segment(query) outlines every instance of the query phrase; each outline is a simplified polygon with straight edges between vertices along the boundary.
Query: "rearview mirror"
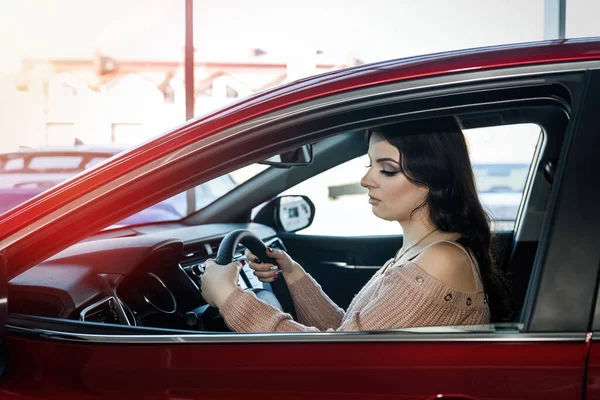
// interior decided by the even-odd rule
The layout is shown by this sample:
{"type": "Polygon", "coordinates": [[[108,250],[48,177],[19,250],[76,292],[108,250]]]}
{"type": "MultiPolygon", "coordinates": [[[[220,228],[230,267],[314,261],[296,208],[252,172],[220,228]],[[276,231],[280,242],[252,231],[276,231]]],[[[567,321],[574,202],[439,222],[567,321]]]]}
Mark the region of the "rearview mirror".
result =
{"type": "Polygon", "coordinates": [[[313,148],[312,144],[308,144],[275,156],[258,163],[272,166],[276,168],[288,168],[292,166],[302,166],[311,164],[313,159],[313,148]]]}

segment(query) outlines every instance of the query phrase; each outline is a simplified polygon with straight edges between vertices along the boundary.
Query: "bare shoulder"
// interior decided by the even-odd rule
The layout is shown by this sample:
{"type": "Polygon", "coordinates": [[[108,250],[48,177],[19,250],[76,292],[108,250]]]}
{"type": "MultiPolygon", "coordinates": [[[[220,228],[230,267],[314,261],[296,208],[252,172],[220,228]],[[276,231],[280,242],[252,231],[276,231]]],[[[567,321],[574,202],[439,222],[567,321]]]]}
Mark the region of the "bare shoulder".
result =
{"type": "Polygon", "coordinates": [[[474,277],[469,258],[465,252],[456,245],[446,242],[439,242],[429,247],[414,260],[423,270],[441,282],[455,289],[467,292],[476,291],[474,277]]]}

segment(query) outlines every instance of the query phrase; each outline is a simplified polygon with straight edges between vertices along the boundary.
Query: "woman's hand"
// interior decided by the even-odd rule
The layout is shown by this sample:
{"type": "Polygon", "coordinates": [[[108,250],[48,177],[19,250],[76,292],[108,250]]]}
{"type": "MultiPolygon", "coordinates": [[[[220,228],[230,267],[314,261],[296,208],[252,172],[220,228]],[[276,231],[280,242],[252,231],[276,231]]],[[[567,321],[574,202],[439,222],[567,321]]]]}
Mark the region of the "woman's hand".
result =
{"type": "Polygon", "coordinates": [[[220,308],[228,297],[236,288],[238,282],[240,269],[241,270],[247,261],[242,260],[225,265],[219,265],[212,258],[205,261],[205,269],[201,279],[201,292],[202,296],[207,303],[216,308],[220,308]]]}
{"type": "Polygon", "coordinates": [[[278,279],[282,272],[288,285],[297,280],[303,277],[306,273],[302,267],[296,262],[284,251],[267,248],[266,252],[268,256],[276,260],[277,266],[270,263],[264,263],[255,255],[248,250],[245,253],[246,258],[250,261],[250,266],[254,271],[255,276],[262,282],[272,282],[278,279]]]}

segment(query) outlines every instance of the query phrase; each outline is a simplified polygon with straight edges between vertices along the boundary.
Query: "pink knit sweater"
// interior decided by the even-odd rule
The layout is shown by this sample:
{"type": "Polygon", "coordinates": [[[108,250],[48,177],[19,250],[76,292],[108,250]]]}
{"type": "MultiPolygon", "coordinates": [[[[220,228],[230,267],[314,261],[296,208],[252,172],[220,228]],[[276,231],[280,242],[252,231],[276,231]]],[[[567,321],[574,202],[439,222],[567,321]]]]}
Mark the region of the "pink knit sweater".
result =
{"type": "Polygon", "coordinates": [[[331,331],[369,331],[424,326],[435,326],[489,323],[490,315],[476,265],[473,265],[477,290],[473,292],[464,292],[452,288],[425,272],[419,265],[411,261],[393,264],[391,259],[376,273],[355,297],[345,312],[331,301],[314,279],[308,274],[288,286],[296,309],[299,322],[294,321],[289,314],[284,313],[260,300],[251,292],[238,288],[227,298],[220,311],[227,324],[234,332],[308,332],[331,331]]]}

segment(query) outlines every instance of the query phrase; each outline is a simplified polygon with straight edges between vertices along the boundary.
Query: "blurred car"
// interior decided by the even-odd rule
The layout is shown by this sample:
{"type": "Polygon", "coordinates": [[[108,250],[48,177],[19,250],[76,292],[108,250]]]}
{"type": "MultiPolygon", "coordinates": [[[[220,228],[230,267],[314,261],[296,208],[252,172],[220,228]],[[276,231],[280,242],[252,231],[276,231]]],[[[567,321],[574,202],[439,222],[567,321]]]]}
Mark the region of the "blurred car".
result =
{"type": "Polygon", "coordinates": [[[493,221],[500,223],[511,223],[515,221],[521,201],[530,167],[530,165],[525,163],[482,163],[473,165],[473,169],[478,187],[477,187],[480,199],[493,221]]]}
{"type": "Polygon", "coordinates": [[[75,145],[73,146],[52,146],[36,148],[22,147],[15,152],[0,154],[0,189],[7,188],[49,188],[125,150],[122,146],[103,146],[75,145]]]}
{"type": "MultiPolygon", "coordinates": [[[[51,146],[36,148],[22,147],[14,152],[0,154],[0,214],[1,214],[38,195],[50,188],[124,151],[125,147],[114,145],[92,145],[76,144],[72,146],[51,146]]],[[[115,225],[135,225],[158,222],[179,220],[187,215],[190,208],[198,209],[210,203],[223,194],[234,188],[236,184],[228,173],[204,184],[194,188],[192,196],[181,193],[124,219],[115,225]]]]}

